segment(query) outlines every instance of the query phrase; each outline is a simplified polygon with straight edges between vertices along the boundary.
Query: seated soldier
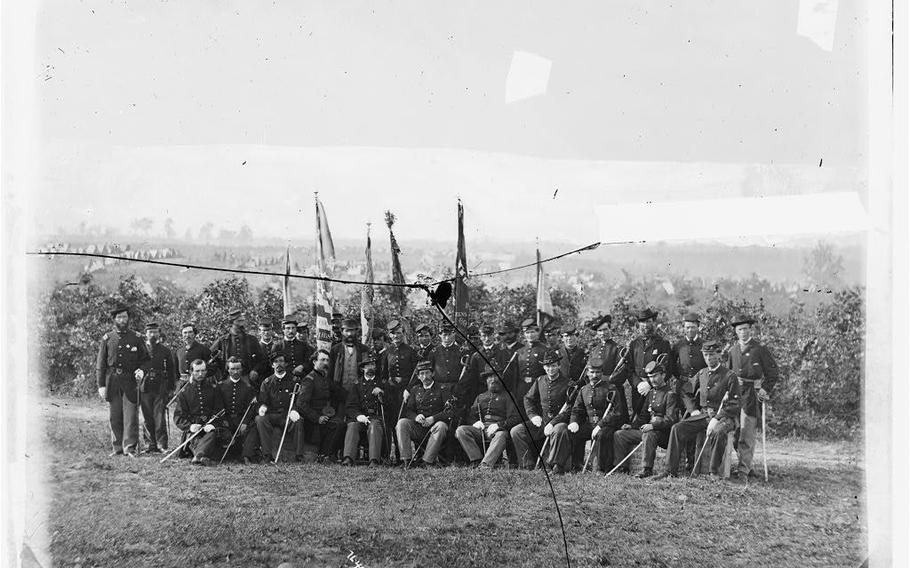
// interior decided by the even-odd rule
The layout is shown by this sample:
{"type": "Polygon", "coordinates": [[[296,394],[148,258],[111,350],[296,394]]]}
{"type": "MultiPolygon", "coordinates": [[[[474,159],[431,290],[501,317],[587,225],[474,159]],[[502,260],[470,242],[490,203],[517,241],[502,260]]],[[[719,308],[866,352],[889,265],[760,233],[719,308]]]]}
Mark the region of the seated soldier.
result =
{"type": "Polygon", "coordinates": [[[504,393],[502,382],[493,370],[487,368],[481,374],[488,386],[487,392],[479,394],[471,406],[469,415],[479,419],[470,426],[466,425],[459,426],[456,431],[456,438],[467,455],[472,467],[483,467],[490,468],[496,465],[505,450],[511,428],[517,424],[520,419],[518,412],[508,395],[504,393]],[[486,439],[490,439],[483,453],[480,448],[486,439]]]}
{"type": "Polygon", "coordinates": [[[206,379],[207,370],[205,361],[196,358],[191,364],[191,372],[188,384],[177,397],[174,419],[176,426],[184,432],[184,440],[189,436],[194,436],[188,447],[193,456],[192,463],[199,465],[211,465],[213,456],[219,440],[218,425],[210,420],[222,409],[213,384],[206,379]]]}
{"type": "Polygon", "coordinates": [[[671,389],[664,366],[656,361],[647,363],[644,370],[648,380],[642,380],[637,387],[639,394],[645,397],[644,405],[639,414],[633,417],[631,424],[625,424],[614,435],[614,456],[618,464],[623,463],[619,470],[629,474],[628,456],[640,443],[644,445],[643,471],[638,474],[639,479],[653,476],[653,465],[655,460],[657,447],[667,448],[671,427],[677,421],[678,405],[677,394],[671,389]]]}
{"type": "Polygon", "coordinates": [[[376,370],[376,361],[371,358],[363,361],[359,364],[362,372],[362,378],[354,383],[348,394],[346,406],[347,424],[344,442],[344,448],[342,466],[353,465],[357,454],[358,443],[362,433],[366,432],[368,440],[369,460],[370,467],[377,467],[380,463],[385,429],[383,424],[382,407],[385,402],[385,393],[379,385],[376,370]]]}
{"type": "Polygon", "coordinates": [[[312,356],[314,367],[306,376],[301,383],[300,395],[295,406],[304,417],[302,434],[298,441],[297,459],[301,462],[304,458],[304,442],[317,446],[317,460],[321,463],[334,463],[336,452],[343,441],[344,432],[342,416],[337,415],[336,407],[345,397],[345,391],[340,384],[329,377],[330,356],[328,351],[319,349],[312,356]]]}
{"type": "MultiPolygon", "coordinates": [[[[545,374],[537,379],[523,398],[523,403],[531,426],[530,431],[524,423],[517,424],[510,433],[521,468],[534,469],[538,455],[533,450],[532,440],[536,441],[543,452],[552,453],[553,445],[552,433],[555,426],[568,420],[568,411],[571,407],[571,403],[566,396],[574,396],[571,379],[562,372],[559,351],[549,351],[542,361],[545,374]],[[549,442],[541,442],[546,437],[549,442]]],[[[546,464],[551,465],[547,459],[546,464]]]]}
{"type": "Polygon", "coordinates": [[[735,430],[740,411],[739,394],[739,383],[735,374],[721,363],[721,349],[718,341],[705,341],[701,348],[707,367],[699,370],[690,381],[682,385],[683,401],[686,411],[681,421],[673,425],[670,432],[666,470],[655,478],[677,477],[682,448],[702,434],[706,434],[705,442],[696,459],[700,463],[708,462],[710,474],[719,475],[726,447],[727,433],[735,430]]]}
{"type": "Polygon", "coordinates": [[[448,421],[451,417],[451,409],[446,403],[451,397],[452,383],[441,383],[434,381],[433,365],[430,361],[424,360],[418,363],[417,374],[420,383],[414,386],[411,393],[405,391],[404,417],[400,419],[396,425],[396,434],[403,464],[408,468],[415,454],[413,442],[418,441],[425,446],[422,461],[417,464],[418,467],[434,467],[438,464],[436,459],[448,432],[448,421]]]}
{"type": "Polygon", "coordinates": [[[221,408],[225,408],[226,429],[224,433],[226,437],[223,442],[233,447],[225,449],[227,453],[233,448],[239,448],[244,463],[250,463],[255,458],[259,443],[258,431],[254,424],[255,413],[249,409],[257,402],[258,391],[249,383],[248,378],[242,376],[242,362],[239,357],[231,356],[227,361],[228,380],[215,385],[221,408]]]}
{"type": "Polygon", "coordinates": [[[299,389],[299,384],[291,373],[287,372],[285,355],[280,352],[273,352],[271,357],[273,373],[262,382],[258,398],[260,404],[255,422],[264,458],[269,461],[279,459],[279,448],[283,437],[285,447],[295,448],[295,440],[300,437],[301,417],[299,411],[291,407],[291,399],[299,389]]]}

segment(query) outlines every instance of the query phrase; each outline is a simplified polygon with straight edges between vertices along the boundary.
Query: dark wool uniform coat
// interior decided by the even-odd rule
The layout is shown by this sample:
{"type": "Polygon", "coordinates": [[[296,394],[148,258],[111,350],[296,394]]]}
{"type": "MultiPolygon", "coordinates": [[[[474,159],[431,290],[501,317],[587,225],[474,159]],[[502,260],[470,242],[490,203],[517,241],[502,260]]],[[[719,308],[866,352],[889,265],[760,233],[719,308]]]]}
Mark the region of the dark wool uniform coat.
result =
{"type": "Polygon", "coordinates": [[[122,391],[130,402],[136,403],[138,399],[137,386],[134,374],[136,370],[149,361],[149,354],[144,341],[137,333],[128,329],[121,333],[115,329],[105,334],[100,343],[96,363],[96,377],[99,388],[103,387],[107,388],[106,400],[111,401],[114,395],[122,391]]]}

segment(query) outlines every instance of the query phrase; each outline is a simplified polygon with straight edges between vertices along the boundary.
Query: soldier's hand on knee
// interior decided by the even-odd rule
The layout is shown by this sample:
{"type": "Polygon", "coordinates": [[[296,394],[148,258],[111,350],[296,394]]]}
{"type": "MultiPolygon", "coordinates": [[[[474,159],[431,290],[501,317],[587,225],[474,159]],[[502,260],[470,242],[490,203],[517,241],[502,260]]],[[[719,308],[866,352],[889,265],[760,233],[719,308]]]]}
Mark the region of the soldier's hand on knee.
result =
{"type": "Polygon", "coordinates": [[[650,432],[654,429],[652,424],[648,423],[649,424],[646,424],[641,427],[641,431],[644,433],[650,432]]]}
{"type": "Polygon", "coordinates": [[[492,436],[498,431],[499,427],[497,423],[492,423],[487,427],[486,431],[487,435],[492,436]]]}
{"type": "Polygon", "coordinates": [[[191,433],[195,433],[199,431],[202,427],[202,425],[200,424],[191,424],[189,428],[189,429],[191,433]]]}
{"type": "Polygon", "coordinates": [[[325,415],[323,415],[319,417],[318,422],[321,426],[327,423],[330,419],[330,417],[325,415]]]}
{"type": "Polygon", "coordinates": [[[713,418],[709,421],[706,432],[708,435],[717,433],[720,429],[720,422],[717,418],[713,418]]]}
{"type": "Polygon", "coordinates": [[[368,424],[369,420],[367,416],[362,414],[361,414],[356,417],[356,421],[363,424],[368,424]]]}
{"type": "Polygon", "coordinates": [[[548,423],[544,428],[543,432],[545,436],[547,436],[551,435],[554,429],[553,425],[548,423]]]}
{"type": "Polygon", "coordinates": [[[576,422],[571,422],[567,427],[569,431],[573,433],[577,433],[579,430],[579,424],[576,422]]]}
{"type": "Polygon", "coordinates": [[[424,419],[424,424],[426,427],[430,427],[437,421],[432,416],[424,419]]]}
{"type": "Polygon", "coordinates": [[[207,424],[203,426],[203,430],[207,433],[211,432],[215,430],[215,426],[212,424],[207,424]]]}
{"type": "Polygon", "coordinates": [[[144,371],[141,369],[137,369],[134,373],[134,375],[137,381],[143,379],[145,375],[144,371]]]}
{"type": "Polygon", "coordinates": [[[426,425],[424,424],[425,420],[425,416],[422,414],[418,414],[415,418],[415,422],[416,422],[421,425],[426,425]]]}
{"type": "Polygon", "coordinates": [[[482,421],[478,420],[473,425],[473,427],[479,430],[483,431],[484,427],[484,425],[482,421]]]}
{"type": "Polygon", "coordinates": [[[631,429],[631,424],[625,423],[627,424],[623,424],[621,427],[622,430],[627,430],[631,429]]]}
{"type": "Polygon", "coordinates": [[[600,432],[601,431],[601,427],[599,426],[595,426],[591,434],[591,440],[594,440],[600,432]]]}
{"type": "Polygon", "coordinates": [[[295,410],[291,410],[289,413],[289,418],[292,422],[296,423],[300,418],[300,416],[299,412],[295,410]]]}
{"type": "Polygon", "coordinates": [[[701,411],[697,409],[691,411],[690,416],[699,416],[701,415],[701,411]]]}
{"type": "Polygon", "coordinates": [[[261,405],[258,410],[258,415],[264,417],[266,413],[267,409],[266,405],[261,405]]]}
{"type": "Polygon", "coordinates": [[[530,420],[531,422],[534,426],[539,428],[542,424],[542,417],[538,416],[532,416],[530,420]]]}

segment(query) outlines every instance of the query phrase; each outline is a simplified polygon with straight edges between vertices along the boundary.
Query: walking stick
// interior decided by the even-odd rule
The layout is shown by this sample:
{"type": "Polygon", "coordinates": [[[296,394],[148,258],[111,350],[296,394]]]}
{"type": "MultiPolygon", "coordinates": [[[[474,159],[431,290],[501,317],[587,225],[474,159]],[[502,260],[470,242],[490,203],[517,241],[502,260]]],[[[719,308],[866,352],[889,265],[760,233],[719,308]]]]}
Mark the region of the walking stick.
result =
{"type": "Polygon", "coordinates": [[[644,441],[642,441],[620,462],[610,471],[604,476],[606,477],[613,473],[620,467],[643,445],[644,441]]]}
{"type": "Polygon", "coordinates": [[[764,479],[766,483],[768,480],[768,469],[767,465],[766,444],[766,419],[765,406],[765,402],[763,399],[762,404],[762,452],[764,472],[764,479]]]}
{"type": "Polygon", "coordinates": [[[181,444],[174,450],[164,457],[159,463],[162,463],[177,453],[183,448],[191,441],[202,432],[204,432],[204,427],[210,424],[220,417],[224,414],[224,410],[220,410],[220,411],[210,418],[203,427],[198,430],[193,434],[185,441],[181,444]]]}
{"type": "Polygon", "coordinates": [[[420,443],[414,451],[414,453],[405,468],[406,470],[409,469],[414,460],[418,452],[428,438],[431,432],[429,428],[426,434],[423,438],[420,443]]]}
{"type": "MultiPolygon", "coordinates": [[[[690,473],[690,478],[697,473],[702,455],[706,447],[709,440],[707,433],[706,432],[705,440],[699,452],[693,465],[692,471],[690,473]]],[[[724,403],[727,401],[729,395],[729,391],[727,391],[724,396],[715,415],[716,416],[720,414],[723,408],[724,403]]]]}
{"type": "Polygon", "coordinates": [[[288,412],[279,446],[273,463],[277,464],[279,460],[290,421],[290,414],[293,409],[296,396],[300,390],[300,383],[295,383],[291,396],[288,412]]]}
{"type": "Polygon", "coordinates": [[[222,457],[219,462],[219,466],[223,462],[230,449],[246,418],[247,414],[252,407],[257,401],[256,397],[254,397],[247,407],[237,428],[231,438],[228,444],[222,457]]]}

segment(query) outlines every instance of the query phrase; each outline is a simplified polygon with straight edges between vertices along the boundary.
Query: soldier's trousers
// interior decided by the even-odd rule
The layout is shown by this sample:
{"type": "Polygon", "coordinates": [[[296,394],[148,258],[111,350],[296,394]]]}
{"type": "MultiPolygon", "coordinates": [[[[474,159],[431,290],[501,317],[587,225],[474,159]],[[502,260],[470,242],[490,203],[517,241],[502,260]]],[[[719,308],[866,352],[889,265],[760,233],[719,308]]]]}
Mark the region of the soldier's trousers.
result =
{"type": "Polygon", "coordinates": [[[140,405],[144,422],[143,437],[149,449],[157,448],[162,450],[166,450],[168,446],[168,427],[165,415],[165,408],[166,402],[164,393],[141,393],[141,398],[140,405]]]}
{"type": "MultiPolygon", "coordinates": [[[[553,449],[544,456],[553,464],[558,464],[567,471],[579,462],[578,457],[581,456],[581,465],[584,464],[583,456],[586,442],[591,439],[594,426],[588,423],[579,424],[579,432],[572,434],[568,429],[568,424],[562,423],[555,426],[551,438],[550,447],[553,449]]],[[[603,427],[593,441],[592,452],[596,452],[592,458],[594,471],[600,471],[612,462],[613,429],[603,427]]]]}
{"type": "Polygon", "coordinates": [[[396,424],[396,433],[402,460],[410,461],[415,453],[414,442],[420,443],[425,437],[423,461],[427,463],[434,463],[448,432],[448,426],[445,422],[439,421],[435,422],[429,429],[418,424],[413,419],[403,418],[396,424]]]}
{"type": "Polygon", "coordinates": [[[235,415],[228,417],[229,428],[223,432],[223,444],[225,448],[231,442],[231,438],[236,432],[230,452],[235,453],[239,447],[242,458],[253,458],[260,444],[259,432],[254,422],[248,422],[245,433],[238,432],[238,429],[242,416],[235,415]]]}
{"type": "Polygon", "coordinates": [[[223,435],[223,431],[216,429],[210,432],[204,432],[197,435],[188,445],[189,449],[195,458],[206,457],[212,459],[220,459],[220,456],[215,456],[216,450],[219,445],[219,440],[223,435]]]}
{"type": "Polygon", "coordinates": [[[340,415],[336,415],[324,424],[315,423],[304,419],[300,421],[302,425],[297,441],[297,456],[304,456],[304,444],[309,443],[317,446],[319,456],[325,456],[335,459],[337,450],[342,448],[346,431],[343,424],[340,420],[340,415]]]}
{"type": "Polygon", "coordinates": [[[138,404],[130,401],[122,391],[115,391],[109,395],[109,420],[111,432],[111,442],[114,451],[120,451],[136,452],[138,439],[138,404]]]}
{"type": "Polygon", "coordinates": [[[357,456],[357,449],[359,441],[363,432],[367,433],[369,460],[380,460],[382,455],[384,428],[381,418],[374,417],[369,419],[369,426],[356,421],[347,423],[344,444],[343,456],[354,460],[357,456]]]}
{"type": "Polygon", "coordinates": [[[543,428],[539,428],[531,424],[531,430],[529,431],[525,424],[521,423],[511,428],[510,435],[517,457],[519,466],[526,469],[533,469],[536,463],[537,455],[532,441],[537,441],[537,447],[542,447],[544,438],[543,432],[543,428]]]}
{"type": "MultiPolygon", "coordinates": [[[[634,429],[618,430],[613,434],[614,444],[614,465],[623,460],[639,443],[643,442],[644,449],[643,468],[652,469],[655,461],[657,447],[667,448],[669,442],[670,430],[663,430],[659,431],[653,430],[646,432],[634,429]]],[[[630,462],[626,461],[623,468],[628,468],[630,462]]]]}
{"type": "Polygon", "coordinates": [[[470,461],[481,460],[483,464],[492,467],[499,461],[506,447],[509,436],[509,432],[503,429],[499,430],[490,438],[485,431],[479,430],[473,426],[463,425],[456,430],[456,438],[467,455],[470,461]],[[486,453],[482,452],[483,440],[488,440],[486,447],[486,453]]]}
{"type": "MultiPolygon", "coordinates": [[[[277,457],[278,448],[284,429],[287,415],[283,413],[268,413],[264,416],[256,416],[255,420],[263,455],[269,458],[277,457]]],[[[302,431],[303,420],[302,418],[295,423],[291,422],[288,426],[283,448],[295,448],[302,437],[302,431]]]]}
{"type": "MultiPolygon", "coordinates": [[[[746,475],[752,471],[752,466],[753,458],[756,442],[757,417],[747,415],[745,411],[741,411],[740,418],[740,427],[736,450],[738,457],[738,464],[737,471],[742,474],[746,475]]],[[[760,403],[759,404],[759,413],[761,412],[760,403]]]]}
{"type": "MultiPolygon", "coordinates": [[[[689,447],[701,434],[705,433],[709,419],[705,415],[702,419],[691,421],[682,421],[672,426],[670,433],[666,466],[666,471],[672,475],[677,474],[683,450],[687,452],[689,447]]],[[[708,468],[711,473],[719,473],[726,448],[726,434],[735,428],[735,421],[728,419],[722,419],[719,433],[707,436],[704,448],[696,475],[702,470],[705,464],[709,464],[708,468]]],[[[699,446],[696,450],[696,457],[691,459],[693,467],[701,448],[699,446]]]]}

